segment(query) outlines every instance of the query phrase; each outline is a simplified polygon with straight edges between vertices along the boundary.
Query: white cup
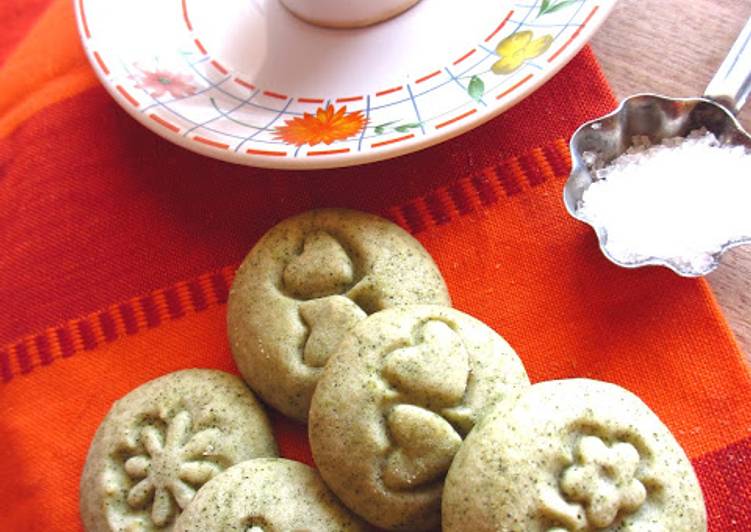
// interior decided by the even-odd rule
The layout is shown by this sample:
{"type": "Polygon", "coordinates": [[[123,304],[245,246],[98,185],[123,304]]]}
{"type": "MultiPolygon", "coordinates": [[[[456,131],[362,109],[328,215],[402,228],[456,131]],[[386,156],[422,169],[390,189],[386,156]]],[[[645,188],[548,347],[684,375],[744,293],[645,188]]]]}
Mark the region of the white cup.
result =
{"type": "Polygon", "coordinates": [[[280,0],[283,5],[294,14],[305,21],[321,26],[339,28],[352,28],[368,26],[396,16],[416,4],[420,0],[280,0]]]}

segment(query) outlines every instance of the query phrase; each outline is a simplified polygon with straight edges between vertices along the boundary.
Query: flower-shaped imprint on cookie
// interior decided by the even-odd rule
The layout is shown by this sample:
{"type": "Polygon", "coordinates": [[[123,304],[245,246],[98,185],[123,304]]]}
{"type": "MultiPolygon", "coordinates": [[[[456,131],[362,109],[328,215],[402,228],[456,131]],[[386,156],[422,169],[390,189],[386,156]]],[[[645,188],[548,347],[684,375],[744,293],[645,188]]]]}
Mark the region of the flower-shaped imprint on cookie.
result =
{"type": "Polygon", "coordinates": [[[559,481],[559,492],[547,486],[542,488],[541,499],[544,511],[573,530],[602,529],[614,524],[617,516],[637,511],[647,499],[647,489],[636,476],[640,461],[639,453],[633,444],[625,442],[616,442],[610,447],[598,436],[586,435],[579,439],[574,452],[574,462],[563,471],[559,481]]]}
{"type": "Polygon", "coordinates": [[[382,372],[384,378],[398,393],[398,398],[412,404],[397,404],[387,414],[387,426],[395,447],[386,460],[383,473],[384,485],[395,490],[408,489],[434,481],[445,474],[462,441],[462,435],[473,423],[472,412],[459,407],[464,397],[469,377],[469,355],[458,334],[446,322],[439,320],[427,320],[415,328],[411,345],[395,349],[386,356],[382,372]],[[458,424],[456,429],[450,421],[458,424]]]}
{"type": "Polygon", "coordinates": [[[537,383],[526,390],[513,402],[501,403],[486,412],[461,445],[447,473],[442,494],[442,528],[447,532],[482,530],[557,532],[611,531],[628,532],[706,532],[706,516],[701,489],[688,458],[668,429],[642,400],[631,392],[614,384],[586,379],[564,379],[537,383]]]}
{"type": "Polygon", "coordinates": [[[192,428],[192,420],[188,411],[182,411],[166,421],[166,429],[159,428],[158,424],[146,424],[140,430],[139,438],[143,452],[138,452],[126,458],[124,462],[124,470],[133,482],[133,486],[128,490],[127,501],[131,508],[139,510],[151,505],[150,515],[154,524],[159,527],[165,526],[176,514],[177,508],[184,510],[194,497],[197,489],[221,471],[226,460],[215,454],[214,447],[222,435],[218,428],[209,428],[193,433],[192,428]]]}
{"type": "Polygon", "coordinates": [[[102,421],[91,443],[81,477],[79,501],[82,521],[86,532],[147,532],[159,530],[171,531],[176,519],[191,502],[203,485],[234,464],[256,458],[277,456],[278,452],[268,419],[260,404],[238,377],[221,371],[205,369],[188,369],[167,374],[143,384],[117,400],[102,421]]]}
{"type": "Polygon", "coordinates": [[[571,499],[584,504],[589,522],[598,527],[606,527],[612,523],[619,511],[632,512],[638,509],[646,500],[646,488],[635,476],[640,460],[639,453],[631,443],[619,442],[609,447],[597,436],[585,436],[579,440],[576,455],[577,462],[564,471],[560,485],[563,492],[571,499]]]}

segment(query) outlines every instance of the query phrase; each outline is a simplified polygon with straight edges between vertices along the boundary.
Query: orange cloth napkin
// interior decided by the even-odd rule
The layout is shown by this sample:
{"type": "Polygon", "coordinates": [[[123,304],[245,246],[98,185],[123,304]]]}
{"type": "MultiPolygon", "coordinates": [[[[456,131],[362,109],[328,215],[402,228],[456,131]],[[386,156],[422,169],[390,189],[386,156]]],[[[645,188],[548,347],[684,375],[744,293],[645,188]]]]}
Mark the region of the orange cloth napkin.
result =
{"type": "MultiPolygon", "coordinates": [[[[578,123],[612,109],[614,101],[590,51],[586,48],[562,72],[527,100],[477,130],[420,153],[363,167],[310,173],[269,171],[229,165],[192,154],[161,140],[128,117],[98,86],[78,44],[69,0],[56,0],[0,68],[0,299],[4,303],[0,327],[0,530],[79,530],[78,484],[89,442],[112,402],[143,382],[179,368],[210,367],[235,372],[225,336],[225,302],[235,266],[263,232],[284,217],[313,207],[346,206],[383,214],[412,232],[433,255],[445,277],[457,308],[476,316],[504,335],[520,354],[533,381],[581,376],[615,382],[639,394],[673,431],[693,461],[706,497],[712,530],[751,530],[751,382],[737,347],[704,281],[683,279],[662,268],[624,270],[603,259],[591,230],[566,216],[561,201],[562,184],[570,169],[566,141],[578,123]]],[[[303,427],[271,413],[283,456],[312,463],[303,427]]],[[[20,13],[26,0],[10,0],[20,13]]]]}

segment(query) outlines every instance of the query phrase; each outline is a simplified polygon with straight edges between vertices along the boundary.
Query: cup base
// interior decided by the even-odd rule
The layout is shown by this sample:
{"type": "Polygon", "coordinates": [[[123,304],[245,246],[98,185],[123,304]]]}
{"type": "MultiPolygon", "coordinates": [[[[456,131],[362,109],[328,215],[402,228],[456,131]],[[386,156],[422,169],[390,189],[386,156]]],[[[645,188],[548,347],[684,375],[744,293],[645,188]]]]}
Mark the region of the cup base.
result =
{"type": "Polygon", "coordinates": [[[386,2],[381,2],[377,8],[369,7],[364,9],[357,7],[346,9],[332,10],[330,15],[325,8],[321,9],[321,5],[310,6],[311,2],[304,3],[297,0],[280,0],[283,6],[297,17],[304,21],[314,25],[326,28],[343,29],[361,28],[373,25],[395,17],[406,11],[416,4],[421,0],[402,0],[386,2]]]}

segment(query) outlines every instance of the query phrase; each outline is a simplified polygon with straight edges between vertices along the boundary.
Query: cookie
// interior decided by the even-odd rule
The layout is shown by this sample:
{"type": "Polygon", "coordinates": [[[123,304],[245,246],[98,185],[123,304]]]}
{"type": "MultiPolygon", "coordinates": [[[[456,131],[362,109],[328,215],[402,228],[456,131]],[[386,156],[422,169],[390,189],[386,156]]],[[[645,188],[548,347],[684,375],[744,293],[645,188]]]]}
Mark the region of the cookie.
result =
{"type": "Polygon", "coordinates": [[[442,506],[444,531],[493,531],[556,532],[585,530],[698,532],[706,530],[706,516],[701,490],[688,458],[670,432],[650,409],[634,394],[613,384],[583,379],[544,382],[533,386],[514,404],[500,405],[478,424],[458,452],[447,476],[442,506]]]}
{"type": "Polygon", "coordinates": [[[498,334],[477,320],[457,310],[445,307],[421,305],[384,310],[357,324],[329,360],[314,394],[309,418],[309,436],[314,459],[324,480],[345,505],[374,525],[393,530],[425,530],[434,528],[440,522],[440,498],[445,475],[463,439],[488,407],[500,401],[515,399],[529,384],[524,368],[514,351],[498,334]]]}
{"type": "Polygon", "coordinates": [[[255,532],[270,531],[365,532],[365,525],[340,504],[313,469],[301,463],[283,459],[268,458],[251,460],[233,466],[204,485],[191,503],[178,519],[174,528],[175,532],[255,532]]]}
{"type": "Polygon", "coordinates": [[[347,330],[370,314],[389,307],[419,303],[450,305],[450,299],[444,282],[433,260],[418,242],[395,224],[373,215],[348,210],[330,209],[307,212],[279,223],[261,238],[240,266],[230,292],[228,306],[228,333],[234,359],[247,382],[265,401],[286,415],[302,421],[307,419],[311,396],[326,360],[347,330]]]}
{"type": "Polygon", "coordinates": [[[97,430],[89,450],[80,485],[80,510],[85,529],[90,532],[171,530],[176,516],[189,504],[198,489],[211,478],[232,465],[257,457],[275,457],[278,453],[268,420],[259,403],[239,378],[223,372],[204,369],[191,369],[169,374],[142,385],[115,403],[97,430]]]}

